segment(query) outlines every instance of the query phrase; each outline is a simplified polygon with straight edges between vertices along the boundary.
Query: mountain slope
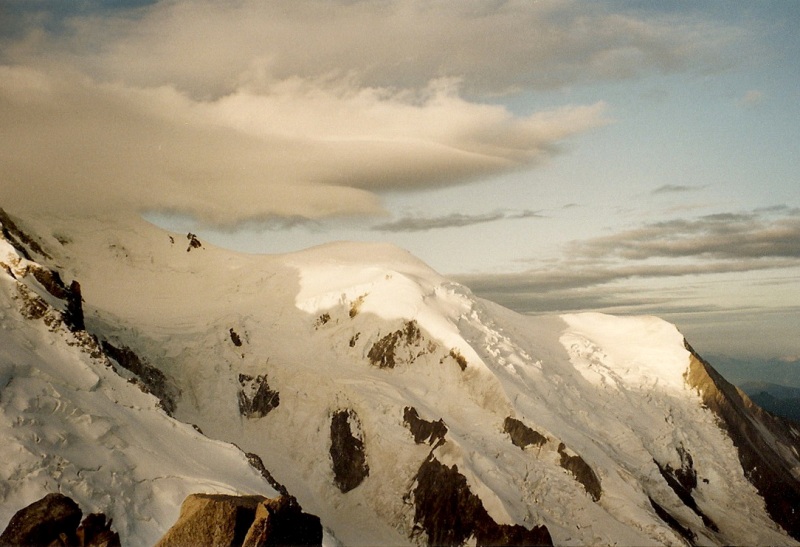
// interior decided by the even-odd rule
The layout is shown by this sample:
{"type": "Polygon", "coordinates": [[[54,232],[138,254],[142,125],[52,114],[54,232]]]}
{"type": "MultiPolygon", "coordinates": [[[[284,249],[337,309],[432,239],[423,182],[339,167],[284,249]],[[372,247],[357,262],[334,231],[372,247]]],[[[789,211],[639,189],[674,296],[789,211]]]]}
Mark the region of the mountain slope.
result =
{"type": "Polygon", "coordinates": [[[153,368],[177,420],[197,424],[208,437],[232,443],[259,456],[270,473],[344,544],[461,543],[471,537],[480,542],[553,542],[560,545],[611,544],[794,544],[800,532],[792,515],[780,507],[781,492],[752,472],[761,461],[795,493],[798,483],[798,434],[783,423],[764,416],[737,392],[729,390],[688,348],[677,328],[656,318],[577,314],[558,317],[525,317],[473,296],[465,287],[452,283],[400,249],[385,245],[337,243],[283,256],[245,256],[210,247],[191,237],[165,233],[137,219],[27,219],[24,231],[49,254],[37,258],[67,279],[79,279],[86,329],[98,336],[104,348],[128,348],[142,359],[137,375],[153,368]],[[747,450],[741,439],[752,439],[756,450],[747,450]]]}
{"type": "Polygon", "coordinates": [[[275,494],[274,490],[249,463],[244,454],[233,446],[204,437],[188,425],[175,421],[159,407],[159,401],[113,371],[115,365],[87,332],[68,322],[69,294],[57,276],[25,257],[24,246],[13,247],[5,238],[0,240],[0,433],[0,477],[0,524],[4,527],[16,510],[55,490],[73,497],[85,510],[103,512],[111,516],[126,545],[152,545],[176,519],[181,500],[194,491],[275,494]]]}

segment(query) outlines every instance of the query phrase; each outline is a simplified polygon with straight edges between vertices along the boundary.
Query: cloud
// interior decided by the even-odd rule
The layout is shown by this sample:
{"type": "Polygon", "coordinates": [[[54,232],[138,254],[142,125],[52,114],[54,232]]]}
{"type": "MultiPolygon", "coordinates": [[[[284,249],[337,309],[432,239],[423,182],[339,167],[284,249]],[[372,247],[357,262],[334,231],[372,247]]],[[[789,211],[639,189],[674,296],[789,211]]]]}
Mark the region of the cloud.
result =
{"type": "Polygon", "coordinates": [[[565,140],[606,124],[604,104],[571,105],[521,116],[492,101],[498,95],[662,72],[715,70],[724,65],[727,45],[743,37],[739,30],[698,20],[615,13],[579,2],[531,2],[520,0],[484,3],[403,1],[241,0],[231,3],[197,0],[129,1],[120,10],[94,0],[75,5],[45,2],[26,9],[17,4],[4,12],[19,28],[0,27],[0,167],[3,178],[0,199],[7,208],[162,211],[188,215],[223,228],[276,217],[318,219],[322,217],[381,214],[380,192],[409,191],[455,184],[540,165],[559,153],[565,140]]]}
{"type": "Polygon", "coordinates": [[[742,213],[726,213],[709,215],[694,219],[678,219],[654,223],[608,236],[573,243],[569,251],[572,255],[595,259],[616,257],[626,259],[639,260],[655,257],[701,257],[717,259],[754,259],[774,257],[800,258],[800,210],[787,210],[784,215],[775,218],[764,210],[742,213]]]}
{"type": "Polygon", "coordinates": [[[402,91],[352,88],[340,83],[330,88],[298,80],[282,82],[261,95],[243,91],[212,101],[199,101],[168,87],[140,89],[120,84],[102,84],[75,72],[0,66],[0,116],[5,120],[0,135],[0,165],[4,179],[0,197],[8,208],[34,203],[41,207],[97,210],[118,207],[188,213],[211,223],[227,225],[274,216],[300,216],[312,219],[335,215],[374,214],[382,210],[375,191],[413,189],[455,184],[478,177],[537,165],[557,152],[559,141],[603,123],[603,104],[563,108],[516,118],[501,106],[472,103],[459,98],[452,86],[437,81],[410,100],[402,91]]]}
{"type": "Polygon", "coordinates": [[[550,89],[589,81],[626,79],[657,71],[715,70],[732,62],[727,46],[746,38],[742,30],[689,17],[613,12],[603,6],[571,1],[563,2],[516,0],[476,3],[455,1],[429,2],[421,0],[388,1],[302,0],[240,0],[229,4],[207,0],[172,0],[127,10],[77,9],[74,16],[61,12],[61,32],[43,36],[37,18],[28,18],[30,39],[5,53],[16,62],[43,57],[81,67],[96,77],[147,87],[170,85],[195,97],[214,98],[233,93],[244,85],[253,88],[292,78],[310,79],[351,77],[362,87],[420,89],[434,77],[462,78],[466,94],[495,95],[522,89],[550,89]]]}
{"type": "Polygon", "coordinates": [[[494,274],[476,274],[455,276],[460,281],[479,293],[497,295],[511,295],[527,293],[541,293],[586,288],[632,278],[671,278],[684,276],[780,269],[798,266],[796,261],[784,259],[760,260],[753,259],[748,261],[718,261],[709,263],[667,264],[662,263],[615,265],[590,264],[565,261],[556,266],[516,273],[494,274]]]}
{"type": "Polygon", "coordinates": [[[659,187],[650,192],[654,195],[663,194],[684,193],[698,190],[699,187],[683,185],[667,184],[659,187]]]}
{"type": "Polygon", "coordinates": [[[391,232],[409,232],[426,231],[436,229],[462,227],[502,220],[509,220],[533,218],[542,218],[540,212],[529,210],[522,211],[498,211],[476,215],[471,215],[456,213],[438,217],[406,217],[373,226],[373,230],[391,232]]]}
{"type": "Polygon", "coordinates": [[[762,103],[765,97],[763,92],[759,90],[749,90],[739,99],[738,104],[745,108],[751,108],[756,106],[762,103]]]}

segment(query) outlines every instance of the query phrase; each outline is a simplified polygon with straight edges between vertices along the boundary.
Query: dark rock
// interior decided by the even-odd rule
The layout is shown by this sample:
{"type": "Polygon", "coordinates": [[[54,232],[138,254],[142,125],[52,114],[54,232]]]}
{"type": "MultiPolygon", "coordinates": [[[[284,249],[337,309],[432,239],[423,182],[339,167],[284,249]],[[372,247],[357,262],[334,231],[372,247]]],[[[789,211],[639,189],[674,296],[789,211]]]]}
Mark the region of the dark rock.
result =
{"type": "Polygon", "coordinates": [[[696,540],[696,534],[690,529],[684,526],[673,516],[665,509],[651,498],[649,497],[650,504],[658,516],[674,530],[680,535],[692,546],[696,540]]]}
{"type": "Polygon", "coordinates": [[[283,484],[279,483],[267,469],[264,464],[262,459],[257,454],[248,452],[245,455],[250,465],[259,472],[266,481],[281,494],[285,496],[289,496],[288,490],[286,488],[283,484]]]}
{"type": "Polygon", "coordinates": [[[456,349],[454,348],[449,351],[449,356],[454,359],[459,366],[462,372],[466,370],[467,366],[467,359],[456,349]]]}
{"type": "Polygon", "coordinates": [[[541,446],[547,443],[547,438],[543,435],[527,426],[523,422],[511,417],[507,417],[504,422],[504,432],[508,433],[513,444],[523,449],[530,445],[541,446]]]}
{"type": "Polygon", "coordinates": [[[64,322],[73,332],[85,330],[85,326],[84,315],[82,307],[82,297],[80,283],[74,279],[71,283],[66,296],[67,307],[64,313],[64,322]]]}
{"type": "Polygon", "coordinates": [[[242,342],[240,336],[235,332],[233,328],[229,328],[229,334],[232,342],[236,347],[240,347],[242,346],[242,342]]]}
{"type": "Polygon", "coordinates": [[[279,392],[271,390],[267,382],[266,376],[260,375],[255,377],[244,374],[239,374],[238,379],[241,388],[238,393],[239,410],[241,415],[250,418],[260,418],[266,415],[280,404],[279,392]]]}
{"type": "Polygon", "coordinates": [[[469,538],[474,537],[478,545],[552,545],[552,540],[546,526],[537,526],[530,530],[520,525],[499,525],[490,517],[479,498],[470,491],[465,477],[458,472],[457,466],[448,467],[440,462],[431,454],[421,466],[415,478],[416,485],[413,491],[414,515],[415,528],[411,536],[425,534],[428,545],[463,545],[469,538]]]}
{"type": "Polygon", "coordinates": [[[558,452],[560,456],[560,466],[570,472],[577,481],[582,484],[594,501],[598,501],[601,497],[602,491],[599,479],[595,473],[587,463],[578,455],[571,456],[566,453],[566,447],[563,443],[559,443],[558,452]]]}
{"type": "Polygon", "coordinates": [[[187,239],[189,240],[189,244],[187,248],[187,252],[189,252],[193,249],[202,248],[202,243],[198,240],[196,235],[192,233],[187,233],[187,239]]]}
{"type": "Polygon", "coordinates": [[[331,443],[330,454],[332,461],[335,485],[344,493],[348,492],[360,485],[369,474],[369,467],[366,460],[365,447],[360,431],[360,423],[355,412],[348,409],[335,411],[332,417],[331,424],[331,443]],[[356,427],[356,433],[351,429],[351,421],[356,427]]]}
{"type": "Polygon", "coordinates": [[[81,524],[76,533],[78,541],[78,545],[82,547],[121,547],[119,534],[111,530],[112,519],[106,520],[106,516],[102,513],[92,513],[87,516],[81,524]]]}
{"type": "Polygon", "coordinates": [[[81,520],[82,512],[77,504],[70,498],[59,493],[52,493],[18,511],[12,518],[5,530],[0,536],[0,545],[77,545],[76,532],[81,520]]]}
{"type": "MultiPolygon", "coordinates": [[[[662,476],[670,487],[681,500],[684,504],[694,511],[702,520],[705,526],[716,532],[720,531],[717,526],[697,505],[691,493],[691,488],[687,488],[685,484],[676,475],[674,470],[668,466],[663,466],[654,460],[662,476]]],[[[696,485],[696,477],[692,487],[693,489],[696,485]]]]}
{"type": "Polygon", "coordinates": [[[273,499],[267,499],[258,505],[253,522],[243,542],[243,547],[260,547],[284,545],[321,545],[323,533],[320,519],[316,516],[304,513],[294,497],[288,496],[281,496],[273,499]]]}
{"type": "Polygon", "coordinates": [[[331,318],[330,314],[326,312],[326,313],[321,314],[316,320],[314,325],[316,329],[328,323],[331,319],[331,318]]]}
{"type": "Polygon", "coordinates": [[[52,270],[38,266],[32,266],[31,271],[34,277],[50,294],[59,299],[62,300],[66,299],[68,290],[62,279],[57,271],[52,270]]]}
{"type": "Polygon", "coordinates": [[[0,207],[0,231],[5,239],[18,251],[20,255],[29,260],[33,260],[30,251],[46,258],[52,258],[38,243],[19,228],[3,209],[0,207]]]}
{"type": "Polygon", "coordinates": [[[726,380],[684,340],[685,347],[690,353],[690,364],[684,376],[688,384],[699,392],[704,404],[720,419],[720,425],[727,432],[737,449],[739,459],[747,479],[753,484],[765,501],[766,508],[772,519],[781,526],[796,540],[800,540],[800,484],[793,472],[800,464],[800,458],[788,455],[800,453],[800,438],[791,431],[795,425],[790,421],[771,415],[752,403],[749,398],[726,380]],[[769,437],[765,436],[764,431],[769,431],[769,437]]]}
{"type": "Polygon", "coordinates": [[[415,443],[420,444],[426,443],[437,446],[444,441],[448,429],[442,418],[434,422],[421,419],[416,409],[412,407],[405,407],[403,417],[404,423],[414,436],[415,443]]]}
{"type": "Polygon", "coordinates": [[[409,346],[420,341],[421,337],[421,332],[416,321],[413,320],[406,322],[403,328],[386,335],[375,343],[369,351],[367,356],[373,365],[383,368],[394,368],[397,363],[396,353],[399,346],[402,344],[409,346]]]}
{"type": "MultiPolygon", "coordinates": [[[[50,310],[49,305],[40,297],[21,283],[17,285],[17,296],[20,303],[20,311],[23,316],[28,319],[40,319],[45,318],[50,310]]],[[[53,316],[49,316],[48,320],[52,320],[53,316]]]]}
{"type": "Polygon", "coordinates": [[[122,367],[136,375],[141,383],[139,385],[144,386],[145,390],[158,398],[164,411],[171,415],[176,407],[176,399],[179,393],[176,387],[171,383],[163,372],[142,359],[130,348],[123,346],[118,348],[107,341],[102,341],[102,348],[105,353],[122,367]]]}

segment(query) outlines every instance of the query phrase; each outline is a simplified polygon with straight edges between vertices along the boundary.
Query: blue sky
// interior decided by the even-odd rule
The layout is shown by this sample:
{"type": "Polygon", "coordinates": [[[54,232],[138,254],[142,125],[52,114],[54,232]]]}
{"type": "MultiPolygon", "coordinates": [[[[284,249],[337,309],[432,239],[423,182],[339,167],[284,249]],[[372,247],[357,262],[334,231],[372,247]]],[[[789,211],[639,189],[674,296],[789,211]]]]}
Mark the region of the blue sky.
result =
{"type": "Polygon", "coordinates": [[[395,242],[484,296],[527,314],[585,310],[656,314],[676,323],[701,353],[800,364],[800,6],[797,2],[370,2],[302,1],[41,2],[5,1],[0,6],[0,112],[3,116],[0,197],[7,208],[73,209],[83,214],[131,210],[174,230],[192,231],[217,244],[251,252],[284,252],[339,239],[395,242]]]}

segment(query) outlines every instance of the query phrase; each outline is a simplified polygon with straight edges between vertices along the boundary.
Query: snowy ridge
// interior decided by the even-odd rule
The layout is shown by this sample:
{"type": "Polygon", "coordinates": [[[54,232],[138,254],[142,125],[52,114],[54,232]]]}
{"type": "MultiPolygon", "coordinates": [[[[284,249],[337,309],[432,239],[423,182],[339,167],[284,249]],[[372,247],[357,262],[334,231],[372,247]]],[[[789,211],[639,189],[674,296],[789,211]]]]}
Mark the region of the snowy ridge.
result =
{"type": "MultiPolygon", "coordinates": [[[[481,537],[518,537],[542,527],[555,544],[796,544],[768,513],[762,494],[742,467],[739,448],[691,379],[692,357],[676,327],[656,318],[577,314],[558,317],[525,317],[473,296],[468,289],[443,278],[403,250],[387,245],[336,243],[282,256],[243,256],[202,244],[187,247],[185,235],[167,234],[137,219],[51,219],[25,221],[51,256],[42,262],[81,282],[87,329],[117,347],[128,347],[161,371],[180,391],[174,414],[182,422],[197,424],[207,436],[259,455],[272,475],[344,545],[425,543],[435,537],[448,537],[455,543],[481,537]],[[429,518],[430,495],[452,495],[448,500],[474,513],[482,529],[459,529],[442,514],[436,522],[429,518]],[[417,442],[413,427],[433,427],[443,435],[417,442]],[[433,475],[447,482],[436,493],[424,483],[433,475]],[[342,465],[343,457],[361,464],[342,465]]],[[[800,467],[792,434],[772,435],[781,465],[795,474],[800,467]]],[[[215,488],[246,492],[264,487],[260,476],[219,476],[215,488]]],[[[227,445],[201,438],[189,426],[176,426],[201,445],[192,454],[221,450],[227,445]]],[[[26,331],[25,318],[14,324],[2,332],[26,331]]],[[[197,463],[211,480],[216,468],[197,463]]],[[[166,422],[170,419],[152,405],[149,410],[166,422]]],[[[53,480],[54,468],[41,473],[53,480]]],[[[231,459],[242,455],[230,447],[231,459]]]]}
{"type": "Polygon", "coordinates": [[[59,318],[61,309],[44,302],[57,300],[28,274],[37,265],[21,256],[5,239],[0,244],[0,309],[0,436],[4,440],[0,445],[0,522],[4,527],[16,510],[55,490],[74,498],[87,511],[106,512],[127,545],[152,545],[177,518],[179,505],[188,494],[195,492],[276,494],[249,464],[243,453],[231,445],[204,437],[188,425],[177,422],[157,407],[157,400],[116,374],[108,361],[86,337],[69,331],[59,318]],[[34,318],[23,310],[33,301],[42,304],[42,317],[34,318]]]}

